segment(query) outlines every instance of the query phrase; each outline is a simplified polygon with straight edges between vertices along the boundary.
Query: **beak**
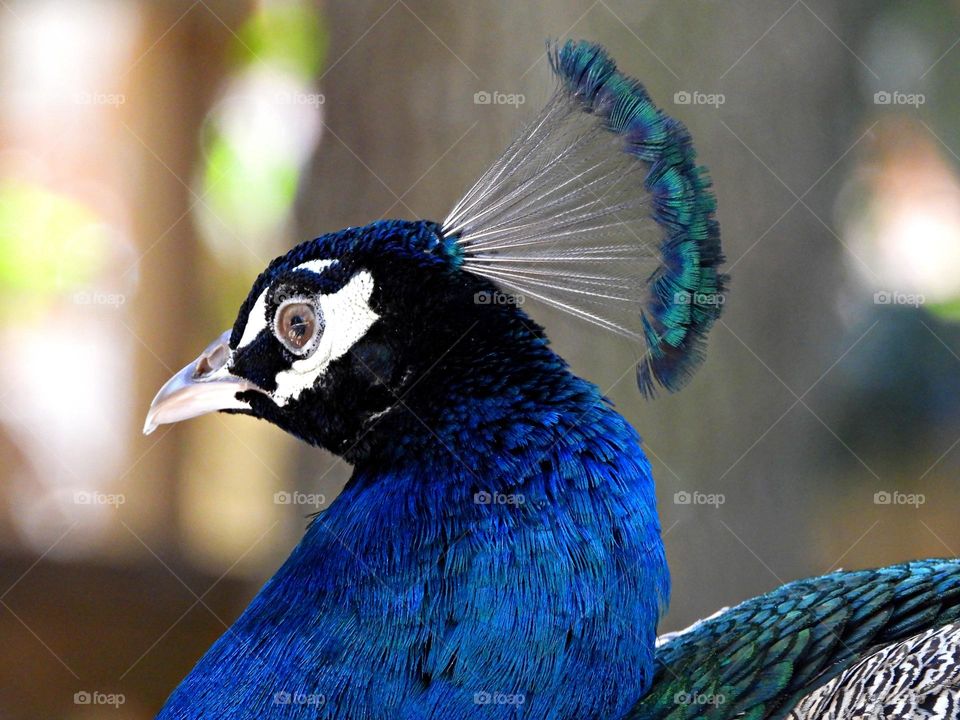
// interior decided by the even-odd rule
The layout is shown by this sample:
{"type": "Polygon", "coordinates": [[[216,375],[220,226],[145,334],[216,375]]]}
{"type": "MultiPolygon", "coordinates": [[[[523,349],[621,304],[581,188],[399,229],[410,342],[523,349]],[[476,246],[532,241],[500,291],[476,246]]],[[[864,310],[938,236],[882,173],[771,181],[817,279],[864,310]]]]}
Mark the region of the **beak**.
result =
{"type": "Polygon", "coordinates": [[[174,423],[212,412],[229,409],[250,409],[247,403],[236,398],[237,393],[252,390],[261,390],[256,384],[231,374],[227,366],[233,352],[229,346],[229,329],[208,346],[199,357],[173,376],[163,385],[151,403],[143,429],[144,434],[149,435],[161,424],[174,423]]]}

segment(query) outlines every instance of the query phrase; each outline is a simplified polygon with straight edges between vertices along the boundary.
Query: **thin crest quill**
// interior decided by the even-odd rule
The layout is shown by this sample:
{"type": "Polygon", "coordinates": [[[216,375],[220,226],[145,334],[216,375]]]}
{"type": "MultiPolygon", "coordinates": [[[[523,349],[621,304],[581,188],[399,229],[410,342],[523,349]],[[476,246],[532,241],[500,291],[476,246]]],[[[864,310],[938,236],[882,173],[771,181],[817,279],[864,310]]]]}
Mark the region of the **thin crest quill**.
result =
{"type": "Polygon", "coordinates": [[[640,341],[647,347],[637,367],[637,382],[644,394],[653,395],[658,386],[675,391],[689,379],[703,358],[702,342],[722,308],[726,277],[718,270],[723,260],[713,198],[704,168],[697,167],[690,137],[683,125],[656,108],[640,83],[621,73],[605,51],[595,44],[568,41],[564,45],[548,44],[548,54],[558,87],[541,112],[459,201],[442,226],[442,234],[461,248],[463,269],[618,334],[640,341]]]}

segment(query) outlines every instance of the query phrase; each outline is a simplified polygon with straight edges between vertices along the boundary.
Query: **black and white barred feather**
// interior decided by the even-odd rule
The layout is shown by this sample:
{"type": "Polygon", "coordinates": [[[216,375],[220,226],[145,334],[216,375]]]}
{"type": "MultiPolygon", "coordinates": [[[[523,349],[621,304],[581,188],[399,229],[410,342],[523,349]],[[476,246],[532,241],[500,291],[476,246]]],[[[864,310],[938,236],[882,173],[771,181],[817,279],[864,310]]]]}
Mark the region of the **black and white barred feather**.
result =
{"type": "Polygon", "coordinates": [[[954,720],[960,717],[960,623],[953,623],[884,647],[863,659],[819,689],[802,699],[789,715],[789,720],[880,720],[910,718],[920,720],[954,720]]]}

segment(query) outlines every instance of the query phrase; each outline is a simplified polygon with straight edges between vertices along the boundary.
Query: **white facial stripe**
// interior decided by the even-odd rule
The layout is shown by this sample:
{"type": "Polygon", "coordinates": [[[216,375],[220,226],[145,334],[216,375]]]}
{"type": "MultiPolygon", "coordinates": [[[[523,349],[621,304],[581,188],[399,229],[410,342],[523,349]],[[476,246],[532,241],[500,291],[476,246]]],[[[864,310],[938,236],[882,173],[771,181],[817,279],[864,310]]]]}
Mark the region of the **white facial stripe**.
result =
{"type": "Polygon", "coordinates": [[[304,390],[313,387],[318,378],[324,374],[331,363],[343,356],[364,336],[379,317],[370,307],[369,302],[374,289],[374,279],[368,271],[360,271],[340,291],[329,295],[318,295],[316,299],[324,318],[325,326],[316,349],[311,356],[294,362],[289,370],[282,371],[276,376],[277,388],[272,394],[274,400],[280,407],[299,397],[304,390]]]}
{"type": "Polygon", "coordinates": [[[253,342],[261,331],[267,327],[266,310],[266,298],[269,288],[267,288],[260,295],[255,302],[248,315],[244,331],[237,347],[242,348],[253,342]]]}
{"type": "MultiPolygon", "coordinates": [[[[253,342],[262,330],[269,325],[266,315],[266,298],[269,288],[268,286],[260,295],[248,315],[243,334],[237,347],[242,348],[253,342]]],[[[298,266],[293,270],[307,270],[318,274],[338,261],[325,258],[306,262],[298,266]]]]}
{"type": "Polygon", "coordinates": [[[337,262],[336,260],[326,259],[320,259],[318,260],[314,260],[303,263],[295,268],[294,271],[305,270],[309,270],[319,275],[324,270],[337,262]]]}

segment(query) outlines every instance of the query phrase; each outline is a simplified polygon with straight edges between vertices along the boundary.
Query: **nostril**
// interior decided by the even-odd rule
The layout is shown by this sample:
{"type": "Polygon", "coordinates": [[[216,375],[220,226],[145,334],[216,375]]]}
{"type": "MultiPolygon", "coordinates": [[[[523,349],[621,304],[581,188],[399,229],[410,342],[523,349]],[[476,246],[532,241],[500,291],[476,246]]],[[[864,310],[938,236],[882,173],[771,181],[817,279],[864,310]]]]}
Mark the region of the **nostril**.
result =
{"type": "Polygon", "coordinates": [[[195,377],[201,377],[210,374],[212,370],[209,360],[206,356],[201,356],[196,363],[195,372],[195,377]]]}
{"type": "Polygon", "coordinates": [[[229,349],[227,345],[223,344],[219,344],[214,347],[207,350],[198,358],[195,368],[195,377],[204,377],[222,368],[226,363],[229,357],[229,349]]]}

